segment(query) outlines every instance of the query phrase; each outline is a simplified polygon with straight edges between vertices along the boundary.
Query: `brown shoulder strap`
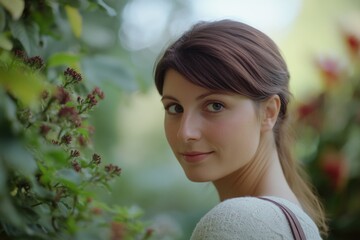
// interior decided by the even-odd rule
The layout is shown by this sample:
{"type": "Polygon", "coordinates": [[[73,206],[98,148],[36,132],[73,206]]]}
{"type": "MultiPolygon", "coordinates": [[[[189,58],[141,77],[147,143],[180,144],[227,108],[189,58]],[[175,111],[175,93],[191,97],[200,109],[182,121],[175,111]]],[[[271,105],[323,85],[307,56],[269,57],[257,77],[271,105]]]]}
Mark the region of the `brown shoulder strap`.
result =
{"type": "Polygon", "coordinates": [[[277,202],[267,198],[259,197],[257,198],[262,199],[273,203],[279,207],[282,211],[284,214],[286,218],[289,223],[292,233],[293,236],[295,240],[306,240],[306,238],[303,230],[300,223],[295,215],[290,209],[283,205],[277,202]]]}

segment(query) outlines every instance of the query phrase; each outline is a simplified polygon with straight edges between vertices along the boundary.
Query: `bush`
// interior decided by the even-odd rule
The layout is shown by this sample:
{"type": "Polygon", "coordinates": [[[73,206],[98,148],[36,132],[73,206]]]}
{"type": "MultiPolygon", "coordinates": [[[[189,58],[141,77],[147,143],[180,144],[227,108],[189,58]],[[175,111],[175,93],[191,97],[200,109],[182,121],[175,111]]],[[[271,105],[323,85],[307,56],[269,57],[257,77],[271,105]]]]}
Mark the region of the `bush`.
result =
{"type": "Polygon", "coordinates": [[[99,238],[112,235],[114,239],[122,239],[126,236],[133,238],[142,234],[144,226],[138,219],[140,212],[135,209],[129,209],[118,206],[109,206],[102,202],[96,201],[90,187],[99,186],[104,187],[110,190],[109,181],[120,175],[122,169],[115,165],[109,164],[103,166],[101,156],[93,151],[91,140],[92,127],[87,119],[90,112],[105,95],[98,87],[88,92],[82,81],[82,76],[76,70],[68,68],[60,75],[50,81],[40,74],[44,66],[44,61],[39,57],[26,58],[23,52],[15,51],[15,58],[4,52],[1,56],[2,63],[0,74],[0,107],[2,114],[0,119],[1,127],[0,195],[1,231],[3,235],[27,239],[30,235],[34,239],[68,239],[99,238]]]}
{"type": "Polygon", "coordinates": [[[67,22],[80,47],[81,26],[82,21],[80,10],[86,9],[112,11],[102,0],[92,1],[47,1],[43,0],[31,1],[16,0],[11,3],[0,1],[0,239],[148,239],[152,232],[140,219],[141,213],[139,209],[120,206],[110,206],[96,198],[95,189],[100,187],[111,190],[110,183],[121,174],[121,168],[113,164],[105,164],[100,155],[94,151],[92,139],[93,128],[89,120],[90,112],[106,96],[99,87],[89,88],[79,70],[73,66],[78,66],[79,54],[57,54],[56,48],[48,53],[49,63],[35,53],[44,52],[42,47],[49,38],[61,40],[63,24],[67,22]]]}

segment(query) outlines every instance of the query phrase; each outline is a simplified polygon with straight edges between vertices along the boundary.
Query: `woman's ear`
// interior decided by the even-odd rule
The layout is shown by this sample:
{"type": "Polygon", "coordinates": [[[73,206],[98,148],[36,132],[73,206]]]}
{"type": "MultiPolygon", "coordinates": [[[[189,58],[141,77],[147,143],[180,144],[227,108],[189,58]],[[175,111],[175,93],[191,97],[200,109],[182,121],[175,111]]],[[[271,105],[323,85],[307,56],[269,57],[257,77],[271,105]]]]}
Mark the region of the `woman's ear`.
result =
{"type": "Polygon", "coordinates": [[[261,129],[263,132],[267,131],[272,130],[277,120],[281,105],[281,101],[279,96],[278,95],[274,95],[261,104],[263,105],[262,110],[262,114],[261,129]]]}

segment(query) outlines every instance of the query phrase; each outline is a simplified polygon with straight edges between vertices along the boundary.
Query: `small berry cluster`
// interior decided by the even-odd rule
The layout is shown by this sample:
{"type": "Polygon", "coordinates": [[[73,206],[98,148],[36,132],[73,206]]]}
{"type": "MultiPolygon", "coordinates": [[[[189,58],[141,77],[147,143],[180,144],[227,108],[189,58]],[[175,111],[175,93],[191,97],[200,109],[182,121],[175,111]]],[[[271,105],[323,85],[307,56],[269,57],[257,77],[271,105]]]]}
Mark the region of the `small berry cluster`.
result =
{"type": "Polygon", "coordinates": [[[80,172],[81,170],[81,166],[78,161],[74,160],[72,161],[72,165],[73,169],[77,172],[80,172]]]}
{"type": "Polygon", "coordinates": [[[101,156],[95,153],[94,155],[93,153],[92,159],[92,163],[96,164],[94,165],[99,165],[101,162],[101,156]]]}
{"type": "Polygon", "coordinates": [[[71,100],[70,95],[63,87],[58,87],[56,92],[55,97],[59,103],[59,104],[63,105],[70,101],[71,100]]]}
{"type": "Polygon", "coordinates": [[[35,69],[41,70],[42,69],[45,67],[45,64],[42,58],[38,56],[36,56],[26,59],[26,64],[35,69]]]}
{"type": "Polygon", "coordinates": [[[92,91],[92,92],[87,95],[86,99],[81,98],[80,96],[77,97],[77,101],[80,106],[80,111],[78,112],[82,113],[89,110],[93,109],[93,107],[97,105],[98,101],[99,100],[103,100],[105,97],[105,95],[103,91],[101,91],[99,87],[95,87],[92,91]]]}
{"type": "Polygon", "coordinates": [[[45,64],[43,60],[40,56],[28,57],[24,51],[18,49],[13,51],[13,55],[14,55],[16,59],[18,59],[23,62],[27,65],[35,70],[42,70],[45,66],[45,64]]]}
{"type": "Polygon", "coordinates": [[[112,164],[109,164],[105,166],[105,171],[109,173],[111,175],[120,175],[122,169],[117,166],[112,164]]]}
{"type": "Polygon", "coordinates": [[[78,73],[75,69],[71,68],[67,68],[64,72],[64,75],[66,79],[66,85],[72,83],[77,83],[82,81],[82,77],[80,73],[78,73]]]}
{"type": "Polygon", "coordinates": [[[60,109],[58,112],[58,117],[61,119],[65,119],[72,123],[76,127],[80,127],[82,122],[81,116],[80,116],[75,107],[71,107],[65,106],[61,108],[60,109]]]}
{"type": "MultiPolygon", "coordinates": [[[[80,209],[78,203],[82,203],[84,197],[78,192],[88,186],[109,186],[108,182],[120,175],[122,170],[120,167],[113,164],[106,164],[102,165],[102,158],[99,154],[95,153],[88,155],[91,148],[91,137],[94,132],[94,128],[86,120],[88,116],[88,112],[94,108],[100,100],[105,98],[104,92],[98,87],[93,88],[90,92],[84,92],[87,86],[82,86],[83,77],[74,68],[66,68],[65,71],[61,72],[62,82],[57,84],[57,79],[51,83],[47,83],[52,86],[43,90],[39,95],[39,103],[35,108],[30,107],[18,106],[17,113],[17,118],[22,125],[26,126],[30,133],[41,137],[36,139],[36,148],[41,144],[45,144],[43,149],[49,148],[49,152],[36,154],[36,160],[42,163],[36,174],[36,181],[53,194],[47,199],[36,202],[32,207],[34,207],[44,204],[48,204],[56,210],[58,203],[67,203],[73,200],[72,209],[73,213],[78,212],[82,214],[87,211],[84,207],[80,209]],[[56,174],[65,169],[76,173],[76,187],[66,174],[56,174]],[[54,176],[50,178],[45,176],[54,176]]],[[[23,70],[33,73],[45,69],[45,64],[42,58],[38,56],[28,58],[23,51],[16,50],[12,53],[15,57],[14,66],[18,66],[23,70]]],[[[15,194],[19,194],[18,191],[27,192],[31,193],[32,185],[19,183],[15,194]]],[[[61,217],[55,216],[53,226],[56,231],[59,228],[57,222],[61,221],[61,217]]],[[[101,214],[102,210],[99,208],[93,208],[95,214],[101,214]]],[[[15,95],[12,99],[17,102],[15,95]]]]}

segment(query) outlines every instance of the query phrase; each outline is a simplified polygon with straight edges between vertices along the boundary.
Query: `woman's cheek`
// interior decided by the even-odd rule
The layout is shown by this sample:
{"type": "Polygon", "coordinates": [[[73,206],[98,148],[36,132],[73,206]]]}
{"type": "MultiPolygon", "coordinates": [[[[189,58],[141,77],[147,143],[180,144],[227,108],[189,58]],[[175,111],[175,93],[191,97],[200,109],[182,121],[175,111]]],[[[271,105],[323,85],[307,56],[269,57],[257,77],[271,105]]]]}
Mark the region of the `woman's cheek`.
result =
{"type": "Polygon", "coordinates": [[[170,119],[166,118],[165,117],[164,127],[166,138],[170,146],[174,151],[175,143],[176,145],[177,136],[177,132],[178,130],[175,122],[170,119]]]}

